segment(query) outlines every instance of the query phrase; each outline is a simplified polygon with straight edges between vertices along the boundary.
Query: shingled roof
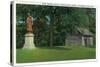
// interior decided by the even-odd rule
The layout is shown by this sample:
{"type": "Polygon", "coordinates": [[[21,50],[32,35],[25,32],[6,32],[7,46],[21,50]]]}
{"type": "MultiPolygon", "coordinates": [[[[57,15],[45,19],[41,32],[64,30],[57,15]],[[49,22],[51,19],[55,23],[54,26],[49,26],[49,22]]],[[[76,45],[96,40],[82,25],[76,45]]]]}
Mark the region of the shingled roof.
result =
{"type": "Polygon", "coordinates": [[[92,36],[93,34],[86,28],[77,28],[80,33],[84,36],[92,36]]]}

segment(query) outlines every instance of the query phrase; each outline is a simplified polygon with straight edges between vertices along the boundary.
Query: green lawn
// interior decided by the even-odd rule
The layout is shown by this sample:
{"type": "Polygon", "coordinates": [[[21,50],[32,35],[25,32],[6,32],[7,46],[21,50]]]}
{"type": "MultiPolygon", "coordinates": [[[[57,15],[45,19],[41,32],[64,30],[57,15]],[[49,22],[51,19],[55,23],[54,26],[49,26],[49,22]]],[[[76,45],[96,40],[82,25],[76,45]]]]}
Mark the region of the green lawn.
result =
{"type": "Polygon", "coordinates": [[[47,47],[43,48],[43,47],[30,50],[24,49],[17,49],[16,54],[16,62],[18,63],[22,63],[35,62],[50,61],[55,61],[64,60],[68,60],[83,59],[95,59],[96,57],[96,52],[95,48],[88,48],[80,46],[67,46],[65,47],[57,47],[49,48],[50,47],[45,48],[47,47]]]}

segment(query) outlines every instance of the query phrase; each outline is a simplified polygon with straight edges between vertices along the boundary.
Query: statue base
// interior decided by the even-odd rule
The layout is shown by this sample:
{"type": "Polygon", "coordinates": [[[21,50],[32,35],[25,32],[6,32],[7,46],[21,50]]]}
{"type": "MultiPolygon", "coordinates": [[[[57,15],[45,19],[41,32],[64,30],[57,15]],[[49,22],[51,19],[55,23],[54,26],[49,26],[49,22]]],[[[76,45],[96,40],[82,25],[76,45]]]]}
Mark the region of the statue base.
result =
{"type": "Polygon", "coordinates": [[[30,33],[26,33],[25,36],[25,43],[23,49],[31,49],[35,48],[34,39],[34,34],[30,33]]]}

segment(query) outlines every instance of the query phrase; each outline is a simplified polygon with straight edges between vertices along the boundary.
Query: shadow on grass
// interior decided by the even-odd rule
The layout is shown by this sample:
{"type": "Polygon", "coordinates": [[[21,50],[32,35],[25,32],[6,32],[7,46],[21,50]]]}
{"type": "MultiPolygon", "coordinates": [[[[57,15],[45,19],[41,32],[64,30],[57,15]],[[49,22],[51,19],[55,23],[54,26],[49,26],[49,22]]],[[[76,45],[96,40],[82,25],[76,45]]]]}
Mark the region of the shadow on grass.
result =
{"type": "Polygon", "coordinates": [[[40,49],[46,49],[57,50],[73,50],[71,48],[59,47],[37,47],[40,49]]]}

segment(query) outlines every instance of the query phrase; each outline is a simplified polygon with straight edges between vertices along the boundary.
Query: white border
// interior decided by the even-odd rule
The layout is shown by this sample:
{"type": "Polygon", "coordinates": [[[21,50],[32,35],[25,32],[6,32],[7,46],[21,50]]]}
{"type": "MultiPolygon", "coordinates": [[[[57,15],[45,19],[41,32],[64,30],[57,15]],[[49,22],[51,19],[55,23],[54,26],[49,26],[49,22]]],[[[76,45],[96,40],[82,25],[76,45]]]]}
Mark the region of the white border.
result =
{"type": "MultiPolygon", "coordinates": [[[[12,26],[13,30],[12,33],[13,31],[13,41],[14,41],[12,45],[14,46],[12,46],[13,48],[13,54],[12,52],[13,56],[12,66],[13,64],[13,66],[17,66],[30,65],[39,65],[43,64],[41,65],[46,64],[55,64],[66,63],[70,63],[71,61],[71,63],[75,62],[79,62],[92,61],[97,61],[97,59],[88,59],[77,60],[73,60],[59,61],[55,61],[45,62],[41,62],[27,63],[16,63],[16,4],[22,4],[35,5],[43,5],[56,6],[62,6],[71,7],[75,7],[88,8],[97,8],[95,6],[91,5],[82,5],[68,4],[61,4],[49,3],[45,3],[41,2],[40,4],[40,2],[26,1],[13,1],[12,6],[13,4],[12,8],[13,6],[13,19],[12,17],[13,23],[12,21],[13,27],[12,26]]],[[[96,54],[96,58],[97,58],[97,52],[96,54]]],[[[96,46],[97,46],[97,45],[96,44],[96,46]]],[[[97,50],[97,49],[96,48],[96,50],[97,50]]]]}
{"type": "Polygon", "coordinates": [[[63,4],[53,3],[41,2],[28,1],[13,1],[17,4],[22,4],[35,5],[41,5],[54,6],[61,6],[65,7],[63,6],[70,7],[75,7],[88,8],[96,8],[96,6],[90,5],[82,5],[70,4],[63,4]]]}
{"type": "Polygon", "coordinates": [[[13,57],[12,61],[12,65],[15,65],[16,63],[16,7],[15,9],[16,5],[16,2],[14,0],[12,3],[12,13],[13,11],[12,16],[12,33],[13,31],[12,36],[13,37],[12,40],[13,40],[12,45],[13,48],[11,49],[13,50],[12,57],[13,57]]]}

